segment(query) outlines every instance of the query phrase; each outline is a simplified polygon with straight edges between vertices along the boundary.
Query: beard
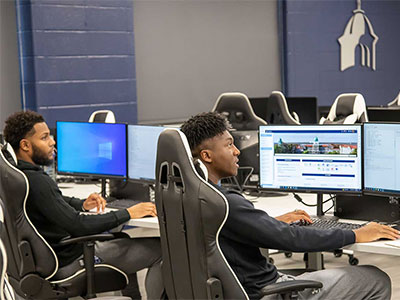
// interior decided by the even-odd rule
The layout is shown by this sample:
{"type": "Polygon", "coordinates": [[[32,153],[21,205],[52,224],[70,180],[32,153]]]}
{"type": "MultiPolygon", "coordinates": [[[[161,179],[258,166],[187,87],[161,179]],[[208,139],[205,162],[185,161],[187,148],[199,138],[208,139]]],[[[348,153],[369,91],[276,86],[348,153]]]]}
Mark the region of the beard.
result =
{"type": "Polygon", "coordinates": [[[49,156],[40,149],[33,144],[32,145],[32,151],[33,149],[32,157],[32,161],[37,165],[44,166],[48,166],[52,164],[54,160],[47,157],[49,156]]]}

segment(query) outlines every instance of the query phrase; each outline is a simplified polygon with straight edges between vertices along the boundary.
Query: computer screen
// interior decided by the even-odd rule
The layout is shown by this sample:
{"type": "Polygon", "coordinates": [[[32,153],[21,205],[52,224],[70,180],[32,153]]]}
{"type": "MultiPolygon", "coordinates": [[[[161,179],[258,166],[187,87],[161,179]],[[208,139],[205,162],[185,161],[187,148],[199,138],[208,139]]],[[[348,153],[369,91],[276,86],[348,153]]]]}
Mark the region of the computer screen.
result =
{"type": "Polygon", "coordinates": [[[314,192],[344,192],[357,193],[362,191],[361,125],[296,125],[292,126],[284,125],[272,125],[268,126],[260,126],[259,134],[260,170],[260,188],[314,192]]]}
{"type": "Polygon", "coordinates": [[[400,196],[400,123],[395,124],[364,123],[364,188],[366,193],[385,193],[400,196]]]}
{"type": "Polygon", "coordinates": [[[400,120],[400,108],[396,107],[367,107],[367,112],[369,121],[373,121],[392,122],[399,122],[400,120]]]}
{"type": "MultiPolygon", "coordinates": [[[[289,113],[296,112],[300,120],[301,124],[318,124],[318,106],[316,97],[286,97],[286,101],[288,106],[289,113]]],[[[274,124],[274,119],[272,116],[277,112],[270,111],[268,103],[269,97],[264,97],[262,98],[251,98],[249,99],[255,114],[265,120],[270,124],[274,124]]]]}
{"type": "Polygon", "coordinates": [[[75,175],[90,175],[102,177],[126,177],[127,173],[127,153],[126,124],[100,123],[72,122],[57,122],[57,169],[59,173],[75,175]]]}
{"type": "Polygon", "coordinates": [[[155,181],[155,171],[157,148],[158,138],[160,134],[166,127],[156,126],[132,125],[128,125],[128,160],[129,170],[128,175],[129,179],[144,181],[155,181]]]}

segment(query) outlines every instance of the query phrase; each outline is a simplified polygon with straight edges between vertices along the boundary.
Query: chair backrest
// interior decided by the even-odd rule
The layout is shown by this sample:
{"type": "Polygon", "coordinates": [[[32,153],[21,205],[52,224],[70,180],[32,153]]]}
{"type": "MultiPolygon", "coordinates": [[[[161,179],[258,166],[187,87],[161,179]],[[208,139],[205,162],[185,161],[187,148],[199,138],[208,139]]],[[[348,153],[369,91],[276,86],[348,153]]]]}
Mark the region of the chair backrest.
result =
{"type": "Polygon", "coordinates": [[[368,122],[367,110],[364,98],[361,94],[357,93],[345,93],[339,95],[335,100],[329,111],[327,118],[321,117],[319,124],[351,124],[363,122],[368,122]]]}
{"type": "Polygon", "coordinates": [[[97,110],[99,111],[94,111],[89,118],[89,122],[102,123],[115,123],[116,121],[114,113],[110,110],[97,110]]]}
{"type": "Polygon", "coordinates": [[[228,299],[248,299],[247,295],[234,273],[228,264],[220,248],[218,239],[219,233],[227,218],[229,210],[228,202],[224,196],[198,174],[202,173],[207,178],[206,168],[200,169],[201,162],[196,161],[198,172],[193,161],[187,139],[183,133],[175,129],[165,129],[161,134],[158,141],[156,172],[156,188],[155,195],[160,229],[163,263],[163,279],[169,299],[214,299],[218,297],[228,299]]]}
{"type": "Polygon", "coordinates": [[[58,261],[56,255],[49,245],[38,232],[31,222],[26,212],[26,202],[29,191],[29,184],[25,174],[16,167],[16,157],[11,146],[7,145],[2,147],[0,154],[0,197],[4,203],[5,227],[5,231],[3,235],[3,240],[7,251],[8,261],[8,274],[11,282],[15,288],[13,283],[18,282],[27,274],[33,272],[46,279],[52,277],[56,272],[58,268],[58,261]]]}
{"type": "Polygon", "coordinates": [[[400,92],[399,92],[396,97],[395,99],[388,103],[388,106],[400,106],[400,92]]]}
{"type": "Polygon", "coordinates": [[[266,125],[267,123],[262,119],[255,114],[248,98],[245,94],[237,92],[230,92],[228,93],[224,93],[219,96],[212,110],[212,111],[216,111],[226,116],[229,121],[234,129],[241,130],[258,130],[259,125],[266,125]]]}
{"type": "Polygon", "coordinates": [[[288,108],[287,102],[285,97],[282,92],[278,91],[273,91],[270,96],[268,100],[266,121],[270,124],[279,124],[296,125],[300,125],[300,123],[297,114],[294,113],[294,116],[292,116],[288,108]]]}

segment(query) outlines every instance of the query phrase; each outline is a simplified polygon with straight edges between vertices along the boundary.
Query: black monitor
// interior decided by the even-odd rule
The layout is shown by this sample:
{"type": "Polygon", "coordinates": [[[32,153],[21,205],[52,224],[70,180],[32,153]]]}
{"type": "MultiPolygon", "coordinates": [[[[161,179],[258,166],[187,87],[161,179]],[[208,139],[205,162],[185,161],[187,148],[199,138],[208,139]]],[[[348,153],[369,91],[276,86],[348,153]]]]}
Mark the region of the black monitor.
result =
{"type": "Polygon", "coordinates": [[[127,135],[126,124],[104,123],[72,122],[63,122],[57,121],[57,170],[59,174],[78,175],[84,175],[102,178],[113,177],[127,177],[127,135]]]}
{"type": "Polygon", "coordinates": [[[362,193],[362,158],[361,125],[270,125],[268,126],[260,126],[259,148],[260,156],[260,187],[264,189],[323,193],[328,192],[362,193]]]}
{"type": "Polygon", "coordinates": [[[367,112],[369,121],[373,121],[392,122],[400,122],[400,107],[367,107],[367,112]]]}
{"type": "Polygon", "coordinates": [[[152,183],[155,182],[155,172],[157,148],[158,138],[160,134],[165,128],[165,127],[159,126],[129,125],[128,126],[128,164],[129,166],[128,179],[152,183]]]}
{"type": "Polygon", "coordinates": [[[394,196],[400,197],[400,123],[364,123],[363,129],[364,133],[364,192],[370,194],[374,194],[394,196]]]}
{"type": "Polygon", "coordinates": [[[319,118],[317,97],[286,97],[288,108],[290,112],[295,112],[299,117],[301,124],[318,124],[319,118]]]}
{"type": "MultiPolygon", "coordinates": [[[[290,113],[295,112],[299,117],[301,124],[317,124],[319,120],[318,117],[319,115],[318,110],[317,97],[286,97],[286,100],[288,107],[290,113]]],[[[270,124],[274,124],[273,120],[268,116],[274,113],[268,109],[268,97],[263,97],[259,98],[251,98],[249,99],[255,114],[265,120],[270,124]]]]}

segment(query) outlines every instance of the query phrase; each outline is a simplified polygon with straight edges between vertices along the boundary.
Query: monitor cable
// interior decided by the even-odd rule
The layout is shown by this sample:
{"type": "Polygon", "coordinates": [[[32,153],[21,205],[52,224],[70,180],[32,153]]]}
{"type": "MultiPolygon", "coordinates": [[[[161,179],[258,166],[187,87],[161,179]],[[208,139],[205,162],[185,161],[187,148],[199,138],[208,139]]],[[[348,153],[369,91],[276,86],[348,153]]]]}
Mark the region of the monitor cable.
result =
{"type": "MultiPolygon", "coordinates": [[[[316,204],[309,204],[303,201],[303,200],[300,195],[297,194],[293,192],[294,198],[299,202],[306,206],[311,207],[315,207],[318,205],[316,204]]],[[[329,201],[333,201],[333,203],[331,207],[324,212],[325,213],[331,209],[334,205],[334,199],[336,198],[335,194],[333,197],[330,193],[330,198],[327,199],[323,201],[323,204],[327,203],[329,201]]]]}

